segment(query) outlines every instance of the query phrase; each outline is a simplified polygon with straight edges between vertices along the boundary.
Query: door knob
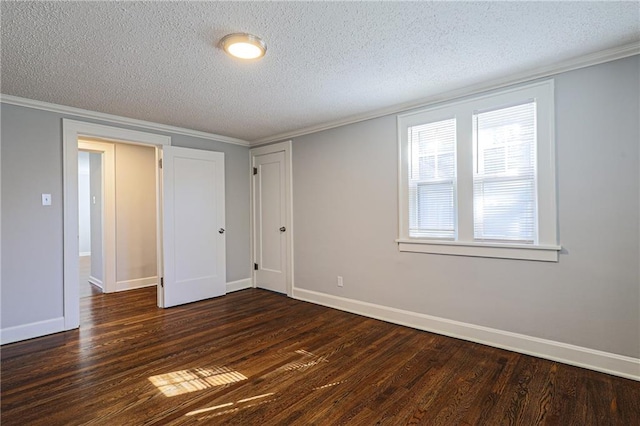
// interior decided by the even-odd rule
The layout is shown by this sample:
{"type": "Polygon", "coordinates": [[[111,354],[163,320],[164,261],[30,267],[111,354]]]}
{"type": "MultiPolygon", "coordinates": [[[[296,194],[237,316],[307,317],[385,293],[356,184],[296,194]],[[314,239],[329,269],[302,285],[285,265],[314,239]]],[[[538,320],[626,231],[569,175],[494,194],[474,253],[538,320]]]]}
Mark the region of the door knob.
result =
{"type": "Polygon", "coordinates": [[[221,234],[222,234],[226,231],[225,230],[224,228],[220,228],[218,232],[221,234]]]}
{"type": "Polygon", "coordinates": [[[286,230],[286,229],[284,226],[279,229],[281,233],[282,232],[285,232],[286,230]]]}

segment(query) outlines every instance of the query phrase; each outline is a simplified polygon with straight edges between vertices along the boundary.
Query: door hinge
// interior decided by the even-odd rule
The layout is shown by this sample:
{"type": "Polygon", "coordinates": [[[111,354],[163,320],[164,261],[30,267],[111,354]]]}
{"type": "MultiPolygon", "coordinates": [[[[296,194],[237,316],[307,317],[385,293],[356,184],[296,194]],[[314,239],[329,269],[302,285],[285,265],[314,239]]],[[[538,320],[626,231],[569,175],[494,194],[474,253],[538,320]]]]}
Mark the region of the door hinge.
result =
{"type": "Polygon", "coordinates": [[[258,174],[258,170],[257,167],[253,167],[253,175],[257,175],[258,174]]]}
{"type": "Polygon", "coordinates": [[[161,287],[164,287],[164,279],[162,276],[160,279],[160,283],[161,287]]]}
{"type": "Polygon", "coordinates": [[[259,268],[258,264],[256,263],[254,263],[254,270],[258,270],[259,268]]]}
{"type": "Polygon", "coordinates": [[[159,159],[159,168],[162,169],[163,165],[163,160],[161,159],[159,159]]]}

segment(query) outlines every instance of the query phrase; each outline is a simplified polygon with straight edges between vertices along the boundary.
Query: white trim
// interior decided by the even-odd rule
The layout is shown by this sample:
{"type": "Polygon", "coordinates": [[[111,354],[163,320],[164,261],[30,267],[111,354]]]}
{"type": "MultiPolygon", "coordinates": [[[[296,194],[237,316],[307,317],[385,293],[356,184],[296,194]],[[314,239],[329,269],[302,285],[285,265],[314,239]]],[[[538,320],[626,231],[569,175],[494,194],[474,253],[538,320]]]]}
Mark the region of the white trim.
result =
{"type": "Polygon", "coordinates": [[[342,126],[427,106],[482,92],[529,81],[624,58],[640,54],[640,41],[562,61],[554,64],[536,68],[523,72],[431,96],[414,101],[403,103],[353,116],[263,138],[249,142],[241,139],[146,121],[29,99],[4,94],[0,94],[0,102],[13,105],[65,114],[70,114],[83,118],[102,120],[117,124],[134,126],[150,130],[168,132],[201,138],[226,143],[244,146],[254,147],[322,131],[342,126]]]}
{"type": "Polygon", "coordinates": [[[561,246],[535,246],[481,243],[450,241],[438,241],[432,240],[428,241],[401,239],[396,240],[400,252],[409,252],[452,255],[462,256],[481,257],[539,261],[558,262],[559,251],[561,250],[561,246]]]}
{"type": "Polygon", "coordinates": [[[53,319],[45,320],[13,327],[11,327],[0,330],[0,344],[6,344],[29,339],[55,333],[61,332],[65,330],[65,321],[63,317],[59,317],[53,319]]]}
{"type": "Polygon", "coordinates": [[[7,104],[65,114],[70,114],[80,118],[102,120],[114,124],[121,125],[134,126],[145,129],[155,131],[167,132],[200,138],[225,143],[244,146],[249,146],[248,142],[244,140],[226,136],[162,124],[104,113],[56,104],[9,95],[2,94],[0,97],[0,102],[7,104]]]}
{"type": "Polygon", "coordinates": [[[78,164],[78,139],[85,137],[102,139],[112,141],[145,145],[160,146],[171,145],[171,137],[167,136],[109,126],[89,123],[63,118],[62,120],[63,140],[63,296],[64,330],[78,329],[80,322],[79,296],[78,255],[78,176],[77,172],[78,164]]]}
{"type": "MultiPolygon", "coordinates": [[[[254,228],[255,214],[253,201],[255,197],[254,190],[254,180],[252,171],[255,166],[255,157],[272,153],[280,152],[284,152],[285,160],[285,196],[286,222],[284,226],[286,227],[287,243],[286,252],[287,256],[286,287],[286,294],[291,298],[294,287],[294,255],[293,244],[294,238],[293,215],[293,205],[292,144],[292,140],[282,142],[250,149],[251,165],[250,169],[251,177],[251,195],[250,199],[251,225],[251,264],[255,264],[255,241],[254,228]]],[[[255,287],[255,271],[251,268],[252,286],[255,287]]]]}
{"type": "Polygon", "coordinates": [[[288,204],[289,209],[288,214],[289,237],[288,246],[288,254],[290,263],[289,270],[289,291],[288,296],[292,298],[293,290],[295,287],[295,272],[294,245],[294,232],[293,187],[293,171],[292,148],[292,141],[290,140],[286,142],[288,147],[285,153],[285,159],[288,168],[287,172],[288,182],[288,186],[287,190],[289,199],[288,204]]]}
{"type": "Polygon", "coordinates": [[[117,281],[115,287],[115,291],[117,292],[130,290],[147,287],[153,286],[157,286],[157,276],[148,277],[142,278],[123,281],[117,281]]]}
{"type": "Polygon", "coordinates": [[[91,284],[96,286],[103,290],[104,290],[103,284],[102,280],[90,275],[88,279],[88,280],[91,284]]]}
{"type": "Polygon", "coordinates": [[[640,359],[525,335],[408,311],[298,288],[294,288],[293,298],[401,325],[512,351],[631,379],[640,381],[640,359]]]}
{"type": "Polygon", "coordinates": [[[161,146],[171,145],[171,137],[157,134],[106,125],[84,122],[63,118],[63,128],[75,131],[78,139],[95,138],[104,139],[108,139],[107,142],[123,142],[121,143],[161,146]]]}
{"type": "Polygon", "coordinates": [[[79,257],[84,257],[91,256],[91,252],[80,252],[79,255],[79,257]]]}
{"type": "Polygon", "coordinates": [[[162,284],[157,288],[156,297],[157,306],[160,307],[164,306],[164,287],[163,283],[164,277],[164,251],[163,247],[164,243],[164,235],[163,226],[164,220],[162,207],[164,202],[163,177],[163,168],[159,166],[163,162],[163,150],[156,147],[155,150],[155,164],[158,165],[156,168],[155,178],[156,200],[156,220],[157,224],[156,231],[156,236],[157,276],[162,284]]]}
{"type": "Polygon", "coordinates": [[[540,67],[527,71],[438,94],[417,100],[355,115],[346,118],[275,135],[251,141],[250,146],[254,147],[281,140],[293,138],[363,121],[399,113],[413,109],[426,107],[438,103],[452,100],[466,96],[547,77],[566,72],[628,57],[640,54],[640,41],[562,61],[555,64],[540,67]]]}
{"type": "Polygon", "coordinates": [[[250,255],[249,274],[251,278],[251,287],[256,288],[256,283],[254,269],[254,264],[255,260],[254,249],[255,242],[254,241],[255,236],[254,233],[254,200],[253,187],[254,183],[253,174],[253,165],[254,161],[250,150],[248,166],[249,179],[248,180],[249,184],[250,204],[250,222],[249,226],[250,236],[250,255]]]}
{"type": "MultiPolygon", "coordinates": [[[[1,214],[2,210],[1,205],[2,196],[1,191],[2,186],[1,182],[1,178],[2,174],[0,170],[0,234],[1,234],[1,228],[2,228],[1,223],[2,225],[1,214]]],[[[1,278],[2,274],[0,271],[0,306],[2,306],[2,293],[1,288],[2,290],[1,278]]],[[[1,235],[0,236],[0,270],[2,267],[2,258],[1,253],[2,239],[1,235]]],[[[2,148],[2,139],[0,136],[0,157],[1,157],[2,148]]],[[[1,330],[0,331],[0,344],[2,343],[1,330]]],[[[0,168],[1,170],[1,165],[2,163],[1,158],[0,159],[0,168]]],[[[1,326],[1,319],[0,321],[0,328],[1,326]]]]}
{"type": "Polygon", "coordinates": [[[489,93],[397,115],[399,174],[398,180],[399,234],[399,250],[410,252],[556,262],[558,261],[557,220],[555,168],[554,81],[550,79],[489,93]],[[537,118],[537,175],[536,186],[538,239],[535,244],[499,244],[474,240],[473,181],[473,149],[471,124],[474,111],[528,99],[535,99],[537,118]],[[457,175],[455,179],[455,207],[456,241],[411,238],[409,230],[409,143],[407,129],[413,126],[454,117],[456,121],[456,141],[457,175]]]}
{"type": "Polygon", "coordinates": [[[254,287],[253,286],[253,282],[252,278],[247,278],[243,279],[225,283],[226,284],[226,292],[229,293],[250,288],[254,287]]]}

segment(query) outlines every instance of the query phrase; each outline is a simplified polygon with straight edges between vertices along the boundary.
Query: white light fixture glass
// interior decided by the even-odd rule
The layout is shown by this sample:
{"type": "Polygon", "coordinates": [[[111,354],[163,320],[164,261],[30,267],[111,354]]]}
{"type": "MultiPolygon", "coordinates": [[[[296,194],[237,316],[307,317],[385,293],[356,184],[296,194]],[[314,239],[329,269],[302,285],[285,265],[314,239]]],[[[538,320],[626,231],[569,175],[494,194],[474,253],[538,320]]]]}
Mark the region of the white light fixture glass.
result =
{"type": "Polygon", "coordinates": [[[253,35],[245,33],[235,33],[227,35],[221,39],[220,44],[224,51],[231,56],[242,59],[255,59],[260,58],[266,54],[266,45],[262,39],[253,35]]]}

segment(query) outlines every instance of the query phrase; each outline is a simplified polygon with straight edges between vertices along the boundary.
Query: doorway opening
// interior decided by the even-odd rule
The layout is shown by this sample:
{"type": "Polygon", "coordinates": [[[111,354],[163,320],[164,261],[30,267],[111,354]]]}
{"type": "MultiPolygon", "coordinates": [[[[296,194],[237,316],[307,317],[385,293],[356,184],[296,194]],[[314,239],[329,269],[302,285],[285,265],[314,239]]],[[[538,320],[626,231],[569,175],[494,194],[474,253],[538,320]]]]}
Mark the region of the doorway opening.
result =
{"type": "MultiPolygon", "coordinates": [[[[121,147],[127,151],[142,146],[154,150],[154,190],[146,190],[132,196],[135,201],[151,193],[155,193],[156,243],[154,249],[145,244],[135,244],[135,250],[124,253],[125,260],[116,252],[118,226],[123,224],[116,220],[116,203],[131,208],[135,203],[123,202],[108,204],[109,194],[117,187],[115,167],[108,166],[110,153],[105,147],[103,175],[104,188],[103,225],[104,273],[103,286],[106,291],[138,287],[149,283],[144,281],[152,277],[123,279],[117,266],[142,257],[155,251],[155,273],[157,305],[163,308],[219,296],[226,294],[225,231],[225,182],[224,153],[171,146],[171,137],[150,133],[72,120],[63,119],[63,187],[64,207],[63,297],[64,331],[78,328],[80,324],[78,221],[78,160],[79,140],[121,147]],[[113,173],[114,179],[109,179],[109,173],[113,173]],[[108,222],[117,224],[111,227],[108,222]]],[[[139,231],[136,226],[124,224],[125,235],[133,235],[139,231]]],[[[124,185],[138,178],[125,175],[123,180],[124,185]]]]}
{"type": "Polygon", "coordinates": [[[96,288],[105,293],[111,293],[158,285],[158,256],[157,243],[158,225],[156,174],[156,154],[155,147],[104,140],[99,141],[83,138],[78,140],[78,201],[79,249],[81,256],[79,260],[80,272],[79,292],[81,296],[95,294],[92,288],[96,288]],[[88,175],[83,169],[83,158],[88,167],[88,175]],[[83,176],[88,176],[88,183],[83,182],[83,176]]]}
{"type": "Polygon", "coordinates": [[[102,256],[102,218],[103,192],[102,171],[103,153],[84,150],[78,150],[78,192],[79,256],[79,292],[81,298],[102,294],[104,290],[101,275],[102,256]]]}
{"type": "MultiPolygon", "coordinates": [[[[63,167],[64,171],[63,190],[64,200],[63,213],[64,221],[63,284],[64,288],[63,296],[64,331],[80,327],[79,247],[78,232],[79,226],[78,209],[78,160],[79,148],[102,152],[102,202],[102,244],[98,245],[103,252],[101,268],[96,268],[96,274],[102,271],[101,281],[105,292],[110,292],[117,281],[116,267],[115,208],[115,177],[113,163],[115,165],[114,144],[146,146],[154,151],[154,168],[162,154],[162,147],[170,145],[171,138],[167,136],[72,120],[63,119],[63,167]],[[92,143],[93,147],[80,146],[84,141],[92,143]],[[97,143],[102,146],[96,148],[97,143]]],[[[155,277],[160,276],[162,259],[160,226],[156,226],[156,246],[155,255],[157,270],[155,277]]],[[[153,175],[156,198],[156,218],[161,218],[160,203],[160,170],[158,169],[153,175]]],[[[158,292],[158,305],[162,306],[162,292],[158,292]]]]}

